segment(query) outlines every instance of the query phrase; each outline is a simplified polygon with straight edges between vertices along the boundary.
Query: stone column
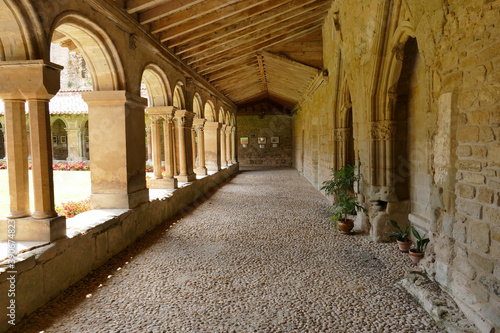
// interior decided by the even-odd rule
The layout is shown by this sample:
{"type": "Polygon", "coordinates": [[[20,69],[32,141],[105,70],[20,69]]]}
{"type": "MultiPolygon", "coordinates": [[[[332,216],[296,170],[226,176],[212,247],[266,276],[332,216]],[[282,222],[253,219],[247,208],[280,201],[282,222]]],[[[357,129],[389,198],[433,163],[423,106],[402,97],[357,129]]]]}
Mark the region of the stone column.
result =
{"type": "Polygon", "coordinates": [[[147,163],[153,163],[153,150],[152,143],[151,128],[146,128],[147,147],[147,163]]]}
{"type": "Polygon", "coordinates": [[[154,179],[162,179],[161,153],[162,153],[161,139],[160,130],[160,116],[154,115],[150,115],[151,123],[151,133],[152,153],[153,161],[154,175],[154,179]]]}
{"type": "Polygon", "coordinates": [[[81,132],[79,128],[71,127],[67,129],[67,140],[68,152],[68,156],[67,160],[70,161],[80,161],[81,159],[81,132]]]}
{"type": "Polygon", "coordinates": [[[228,165],[232,164],[231,153],[231,136],[232,126],[227,126],[226,129],[226,164],[228,165]]]}
{"type": "Polygon", "coordinates": [[[227,167],[226,152],[226,125],[222,125],[221,127],[220,134],[220,154],[221,166],[222,168],[227,167]]]}
{"type": "Polygon", "coordinates": [[[236,164],[237,163],[236,150],[236,126],[232,126],[231,133],[231,156],[232,164],[236,164]]]}
{"type": "Polygon", "coordinates": [[[26,129],[25,101],[21,99],[7,99],[4,95],[0,95],[4,102],[5,106],[5,121],[6,141],[5,139],[6,156],[8,163],[8,175],[10,203],[10,211],[7,216],[9,218],[17,218],[31,215],[29,204],[29,188],[28,165],[28,149],[26,129]]]}
{"type": "Polygon", "coordinates": [[[197,151],[196,150],[196,135],[194,127],[192,127],[191,130],[191,144],[192,150],[191,148],[192,153],[193,169],[196,169],[197,165],[196,164],[197,151]]]}
{"type": "Polygon", "coordinates": [[[217,172],[221,170],[220,155],[220,122],[206,122],[204,125],[204,135],[205,147],[204,145],[205,153],[205,159],[206,167],[208,171],[213,171],[217,172]]]}
{"type": "MultiPolygon", "coordinates": [[[[32,166],[34,198],[34,212],[31,218],[25,218],[18,220],[16,227],[16,240],[23,241],[53,241],[66,235],[66,223],[64,217],[58,217],[54,209],[54,195],[52,161],[52,137],[50,127],[49,109],[48,105],[50,98],[54,96],[59,89],[59,73],[62,67],[42,60],[32,60],[30,61],[9,62],[0,66],[0,97],[6,101],[6,108],[9,168],[9,182],[11,202],[11,217],[29,216],[27,165],[27,149],[24,104],[24,100],[28,100],[30,116],[30,131],[32,166]],[[15,100],[14,104],[9,100],[15,100]],[[14,174],[10,174],[12,168],[14,174]]],[[[6,239],[1,226],[0,239],[6,239]]]]}
{"type": "Polygon", "coordinates": [[[195,171],[196,174],[201,175],[207,175],[207,169],[205,165],[205,146],[204,133],[203,126],[206,121],[205,119],[199,119],[199,118],[194,120],[194,124],[193,125],[195,130],[197,134],[198,142],[197,148],[198,152],[199,163],[198,167],[195,171]]]}
{"type": "Polygon", "coordinates": [[[171,141],[172,131],[172,122],[173,106],[162,106],[160,107],[150,107],[146,109],[152,121],[151,131],[152,135],[153,155],[155,175],[154,179],[150,179],[150,189],[177,189],[177,179],[173,178],[172,139],[171,141]],[[161,157],[162,150],[164,151],[165,159],[165,178],[162,174],[161,157]],[[160,120],[163,119],[164,146],[161,145],[161,133],[160,120]]]}
{"type": "Polygon", "coordinates": [[[183,182],[189,182],[195,180],[196,176],[193,171],[192,151],[191,142],[191,132],[192,122],[195,114],[186,110],[177,110],[175,113],[175,124],[178,135],[179,163],[179,174],[177,177],[178,181],[183,182]]]}
{"type": "Polygon", "coordinates": [[[146,149],[144,144],[145,132],[145,118],[144,109],[147,104],[147,100],[125,91],[95,91],[93,92],[85,92],[81,95],[89,107],[89,134],[91,169],[91,206],[95,209],[128,209],[136,207],[145,202],[149,201],[149,193],[146,187],[145,175],[146,149]]]}

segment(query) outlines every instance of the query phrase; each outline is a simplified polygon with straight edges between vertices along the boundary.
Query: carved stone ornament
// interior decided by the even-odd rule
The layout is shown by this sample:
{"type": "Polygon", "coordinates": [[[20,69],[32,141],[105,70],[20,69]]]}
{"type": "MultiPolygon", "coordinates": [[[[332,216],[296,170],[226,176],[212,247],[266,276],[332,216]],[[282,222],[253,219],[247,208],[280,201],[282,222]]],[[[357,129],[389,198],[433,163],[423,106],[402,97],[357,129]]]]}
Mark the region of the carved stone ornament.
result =
{"type": "Polygon", "coordinates": [[[162,117],[158,115],[149,115],[149,117],[151,121],[152,124],[158,124],[162,117]]]}
{"type": "Polygon", "coordinates": [[[371,125],[371,139],[374,140],[387,140],[394,139],[396,134],[396,122],[394,121],[381,121],[377,122],[372,122],[371,125]]]}
{"type": "Polygon", "coordinates": [[[334,132],[334,137],[335,141],[348,141],[351,137],[351,129],[349,128],[336,128],[334,132]]]}

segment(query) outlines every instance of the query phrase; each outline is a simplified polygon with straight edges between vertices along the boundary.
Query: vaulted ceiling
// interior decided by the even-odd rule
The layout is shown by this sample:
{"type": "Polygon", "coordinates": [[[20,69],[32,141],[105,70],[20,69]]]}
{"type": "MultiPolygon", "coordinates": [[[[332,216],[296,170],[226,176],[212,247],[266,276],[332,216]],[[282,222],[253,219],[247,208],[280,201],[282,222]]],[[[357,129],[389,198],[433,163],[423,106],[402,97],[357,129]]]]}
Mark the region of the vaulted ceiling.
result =
{"type": "Polygon", "coordinates": [[[322,49],[322,25],[333,0],[126,0],[123,9],[131,15],[161,42],[183,61],[203,76],[214,86],[240,107],[265,100],[269,100],[291,109],[299,100],[323,68],[322,49]]]}

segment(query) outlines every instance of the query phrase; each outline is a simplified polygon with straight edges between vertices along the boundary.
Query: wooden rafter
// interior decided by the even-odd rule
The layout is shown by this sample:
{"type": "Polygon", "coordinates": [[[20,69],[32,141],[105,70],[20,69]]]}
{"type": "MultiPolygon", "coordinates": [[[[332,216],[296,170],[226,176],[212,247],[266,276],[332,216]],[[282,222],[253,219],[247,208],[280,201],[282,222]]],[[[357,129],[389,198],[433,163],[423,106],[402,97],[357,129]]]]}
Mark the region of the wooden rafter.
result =
{"type": "Polygon", "coordinates": [[[266,76],[262,56],[263,55],[259,54],[257,56],[261,78],[264,90],[267,91],[268,91],[266,76]]]}
{"type": "Polygon", "coordinates": [[[145,11],[139,14],[139,22],[142,24],[146,24],[162,18],[182,11],[192,6],[199,4],[205,0],[176,0],[174,1],[169,1],[151,9],[145,11]]]}

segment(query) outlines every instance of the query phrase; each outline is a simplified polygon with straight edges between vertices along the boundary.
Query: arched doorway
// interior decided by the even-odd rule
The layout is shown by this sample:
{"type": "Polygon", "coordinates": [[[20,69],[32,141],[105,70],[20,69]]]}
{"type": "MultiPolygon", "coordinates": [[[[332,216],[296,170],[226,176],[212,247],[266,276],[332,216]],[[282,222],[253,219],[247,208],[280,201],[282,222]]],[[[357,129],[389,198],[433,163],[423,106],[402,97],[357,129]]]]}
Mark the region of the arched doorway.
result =
{"type": "Polygon", "coordinates": [[[67,139],[68,135],[66,129],[67,127],[63,120],[57,118],[51,126],[52,133],[53,153],[53,160],[65,161],[68,157],[68,144],[67,139]]]}

